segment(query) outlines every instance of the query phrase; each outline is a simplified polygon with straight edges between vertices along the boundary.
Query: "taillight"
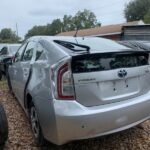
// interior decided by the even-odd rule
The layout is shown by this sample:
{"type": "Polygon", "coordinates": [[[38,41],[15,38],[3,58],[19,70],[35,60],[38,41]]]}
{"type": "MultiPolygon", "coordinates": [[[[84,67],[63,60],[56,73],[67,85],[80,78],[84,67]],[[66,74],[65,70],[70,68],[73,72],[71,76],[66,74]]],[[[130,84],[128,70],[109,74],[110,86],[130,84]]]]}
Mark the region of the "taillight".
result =
{"type": "Polygon", "coordinates": [[[55,90],[55,98],[59,100],[73,100],[75,99],[74,92],[74,88],[73,83],[71,70],[68,62],[58,67],[58,69],[54,70],[56,69],[52,69],[52,78],[56,78],[54,80],[55,88],[54,86],[55,90]]]}

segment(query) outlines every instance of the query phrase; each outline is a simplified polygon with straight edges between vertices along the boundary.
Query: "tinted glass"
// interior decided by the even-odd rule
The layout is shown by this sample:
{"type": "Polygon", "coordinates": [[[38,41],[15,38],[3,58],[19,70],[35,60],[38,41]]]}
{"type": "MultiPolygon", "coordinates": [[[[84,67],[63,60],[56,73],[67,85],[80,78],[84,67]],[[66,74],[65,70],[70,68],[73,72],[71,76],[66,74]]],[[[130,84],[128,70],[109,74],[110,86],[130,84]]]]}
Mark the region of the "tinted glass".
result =
{"type": "Polygon", "coordinates": [[[39,43],[38,44],[36,50],[36,60],[39,60],[44,50],[43,49],[42,45],[39,43]]]}
{"type": "Polygon", "coordinates": [[[134,53],[130,54],[97,54],[85,55],[73,57],[72,64],[72,68],[74,73],[90,72],[99,71],[109,70],[121,68],[125,68],[136,67],[146,65],[148,65],[148,54],[134,53]]]}
{"type": "Polygon", "coordinates": [[[34,48],[35,44],[34,42],[29,42],[26,48],[22,58],[22,61],[30,61],[32,59],[33,53],[34,48]]]}
{"type": "Polygon", "coordinates": [[[14,63],[15,62],[17,62],[21,60],[22,56],[22,55],[27,44],[23,44],[19,49],[16,54],[15,57],[14,63]]]}
{"type": "Polygon", "coordinates": [[[3,47],[0,52],[0,55],[7,55],[8,53],[8,48],[7,47],[3,47]]]}
{"type": "MultiPolygon", "coordinates": [[[[75,41],[75,39],[65,39],[65,38],[61,40],[64,41],[71,42],[81,44],[79,45],[84,45],[90,47],[90,51],[96,51],[100,52],[104,51],[106,52],[113,51],[122,50],[126,50],[130,48],[127,48],[127,47],[117,43],[117,42],[110,40],[102,38],[95,38],[93,37],[89,38],[91,37],[86,38],[85,36],[85,38],[77,37],[75,41]]],[[[80,49],[81,51],[81,48],[80,49]]]]}
{"type": "Polygon", "coordinates": [[[10,46],[9,53],[13,55],[16,53],[19,47],[20,46],[10,46]]]}

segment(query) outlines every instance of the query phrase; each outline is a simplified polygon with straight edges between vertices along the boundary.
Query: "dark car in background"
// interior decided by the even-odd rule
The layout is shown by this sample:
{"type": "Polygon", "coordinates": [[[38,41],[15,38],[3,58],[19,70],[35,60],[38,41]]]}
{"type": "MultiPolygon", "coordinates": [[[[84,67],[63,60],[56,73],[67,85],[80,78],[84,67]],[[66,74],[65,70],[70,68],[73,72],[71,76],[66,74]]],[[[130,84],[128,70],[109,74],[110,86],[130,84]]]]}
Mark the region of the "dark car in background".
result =
{"type": "Polygon", "coordinates": [[[3,106],[0,102],[0,150],[2,145],[3,146],[7,140],[8,138],[8,124],[6,114],[3,106]]]}
{"type": "Polygon", "coordinates": [[[11,63],[12,59],[14,56],[16,52],[20,46],[20,44],[1,44],[0,47],[0,80],[2,77],[2,75],[6,75],[7,68],[9,63],[11,63]]]}

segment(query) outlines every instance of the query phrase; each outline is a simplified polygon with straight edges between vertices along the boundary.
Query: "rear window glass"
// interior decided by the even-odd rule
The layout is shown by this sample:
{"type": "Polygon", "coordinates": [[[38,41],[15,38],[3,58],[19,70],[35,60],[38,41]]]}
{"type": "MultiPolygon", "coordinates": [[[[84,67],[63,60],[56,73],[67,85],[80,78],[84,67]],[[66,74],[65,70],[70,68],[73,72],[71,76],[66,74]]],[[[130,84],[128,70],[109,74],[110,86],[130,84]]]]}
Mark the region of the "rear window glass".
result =
{"type": "MultiPolygon", "coordinates": [[[[64,41],[73,43],[86,46],[90,48],[90,52],[94,51],[101,52],[113,52],[113,51],[115,52],[119,50],[120,51],[125,50],[129,50],[131,49],[118,43],[114,41],[102,38],[92,37],[85,37],[69,38],[63,38],[65,37],[58,39],[57,38],[53,41],[56,43],[55,41],[64,41]]],[[[75,49],[83,50],[83,48],[79,47],[75,47],[75,49]]],[[[64,47],[70,49],[68,45],[68,48],[65,44],[63,47],[61,43],[61,48],[64,47]]],[[[85,51],[85,48],[84,49],[85,51]]]]}
{"type": "Polygon", "coordinates": [[[148,56],[150,56],[146,53],[142,53],[120,54],[106,54],[102,53],[104,54],[90,54],[78,56],[73,57],[72,62],[72,69],[73,73],[82,73],[87,72],[102,71],[116,69],[121,68],[125,68],[136,67],[141,66],[148,65],[148,56]]]}

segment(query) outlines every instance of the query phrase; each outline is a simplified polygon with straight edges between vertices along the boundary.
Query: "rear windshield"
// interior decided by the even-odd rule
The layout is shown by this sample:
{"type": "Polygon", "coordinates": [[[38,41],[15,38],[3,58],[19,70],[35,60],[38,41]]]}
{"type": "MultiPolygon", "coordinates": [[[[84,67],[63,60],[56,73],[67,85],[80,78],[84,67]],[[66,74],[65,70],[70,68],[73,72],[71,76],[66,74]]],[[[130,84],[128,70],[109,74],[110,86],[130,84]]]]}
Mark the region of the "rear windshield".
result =
{"type": "Polygon", "coordinates": [[[114,53],[110,53],[108,54],[105,53],[101,54],[90,54],[77,56],[73,57],[72,62],[72,69],[73,73],[78,73],[91,72],[100,71],[111,70],[120,68],[124,68],[137,67],[147,65],[149,64],[148,61],[149,54],[145,53],[118,53],[120,54],[114,53]]]}

